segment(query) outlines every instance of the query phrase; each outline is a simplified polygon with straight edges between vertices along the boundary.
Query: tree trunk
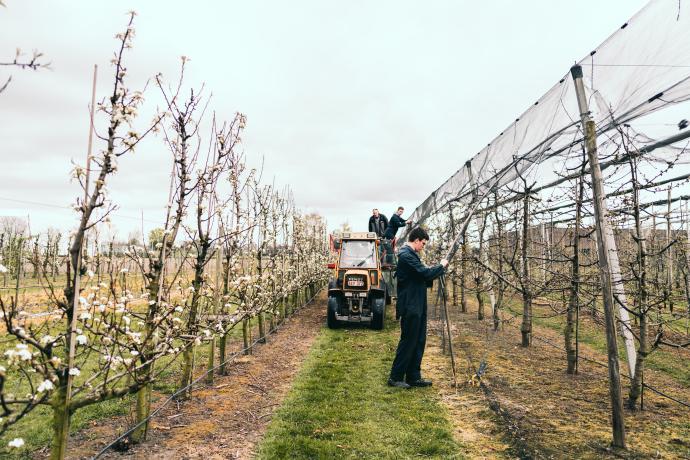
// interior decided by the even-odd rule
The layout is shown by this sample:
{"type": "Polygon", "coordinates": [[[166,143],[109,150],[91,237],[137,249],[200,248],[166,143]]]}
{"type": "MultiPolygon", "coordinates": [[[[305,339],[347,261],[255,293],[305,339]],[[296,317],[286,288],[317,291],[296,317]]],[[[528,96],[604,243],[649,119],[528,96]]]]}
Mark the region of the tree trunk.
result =
{"type": "MultiPolygon", "coordinates": [[[[567,357],[567,374],[577,374],[578,370],[578,349],[576,329],[579,316],[580,272],[579,249],[581,218],[581,209],[584,196],[584,180],[582,175],[580,175],[576,189],[576,195],[575,224],[573,232],[573,256],[571,260],[571,289],[567,312],[567,320],[564,334],[567,357]]],[[[583,157],[583,170],[586,164],[583,157]]]]}
{"type": "Polygon", "coordinates": [[[528,257],[529,237],[529,202],[530,196],[529,189],[526,188],[523,206],[522,233],[521,259],[522,265],[522,283],[523,315],[521,327],[522,347],[529,347],[531,343],[532,325],[532,299],[530,285],[530,270],[528,257]]]}
{"type": "Polygon", "coordinates": [[[647,318],[647,314],[640,316],[640,324],[639,328],[640,332],[639,343],[639,347],[637,353],[637,357],[635,370],[635,374],[631,382],[631,386],[628,398],[627,405],[630,410],[636,410],[637,402],[641,395],[643,390],[643,383],[646,357],[649,353],[649,347],[647,335],[648,331],[647,318]]]}
{"type": "Polygon", "coordinates": [[[244,318],[242,322],[243,344],[243,355],[247,355],[251,354],[250,341],[250,330],[249,332],[250,323],[248,319],[244,318]]]}
{"type": "Polygon", "coordinates": [[[627,404],[628,408],[634,410],[643,390],[642,384],[644,376],[645,360],[650,351],[647,337],[648,331],[648,321],[647,314],[648,300],[647,271],[647,252],[646,241],[642,231],[640,205],[639,202],[639,183],[637,177],[637,169],[635,160],[630,160],[633,189],[632,197],[633,201],[633,213],[635,220],[635,240],[637,244],[637,262],[636,279],[638,286],[638,306],[637,317],[639,321],[639,345],[636,356],[637,356],[629,394],[627,404]]]}
{"type": "Polygon", "coordinates": [[[227,336],[227,332],[224,332],[219,339],[219,363],[220,365],[218,370],[218,374],[222,376],[227,375],[225,360],[226,362],[226,350],[227,336]]]}
{"type": "MultiPolygon", "coordinates": [[[[500,219],[498,206],[496,205],[494,209],[494,216],[496,224],[496,230],[495,235],[497,243],[496,254],[498,273],[502,275],[503,271],[504,256],[503,249],[503,231],[500,219]]],[[[497,291],[496,303],[493,309],[493,323],[494,331],[498,331],[500,324],[500,318],[499,313],[503,303],[505,287],[505,283],[500,277],[496,277],[497,291]]],[[[498,196],[495,195],[494,203],[498,203],[498,196]]]]}
{"type": "Polygon", "coordinates": [[[66,406],[67,398],[67,379],[60,379],[60,384],[56,390],[51,403],[53,414],[53,434],[51,444],[51,449],[50,460],[62,460],[65,458],[67,445],[69,436],[70,416],[69,410],[66,406]]]}
{"type": "MultiPolygon", "coordinates": [[[[136,419],[135,423],[137,424],[145,420],[150,415],[151,393],[151,384],[149,383],[143,386],[137,393],[136,408],[136,419]]],[[[145,422],[131,433],[131,439],[133,443],[140,443],[146,440],[149,426],[148,422],[145,422]]],[[[144,372],[148,372],[149,370],[145,368],[144,372]]]]}
{"type": "Polygon", "coordinates": [[[462,250],[460,284],[460,289],[461,311],[465,314],[467,311],[467,301],[466,297],[467,283],[467,260],[469,257],[466,238],[466,232],[463,232],[462,239],[462,250]]]}

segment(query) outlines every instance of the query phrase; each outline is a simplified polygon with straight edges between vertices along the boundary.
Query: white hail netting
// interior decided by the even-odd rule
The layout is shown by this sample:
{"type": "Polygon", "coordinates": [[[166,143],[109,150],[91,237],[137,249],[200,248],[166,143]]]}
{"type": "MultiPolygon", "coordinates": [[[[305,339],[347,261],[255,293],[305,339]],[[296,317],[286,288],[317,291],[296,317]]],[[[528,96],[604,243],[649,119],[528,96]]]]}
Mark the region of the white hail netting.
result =
{"type": "MultiPolygon", "coordinates": [[[[598,134],[608,133],[609,138],[615,136],[612,132],[616,127],[658,110],[690,99],[690,5],[676,0],[653,0],[597,48],[579,62],[583,69],[583,79],[592,114],[597,126],[598,134]]],[[[489,189],[509,183],[531,167],[557,154],[567,155],[573,146],[581,142],[583,137],[579,126],[580,118],[572,79],[569,72],[544,95],[418,206],[411,217],[416,222],[421,223],[453,201],[467,197],[474,188],[481,195],[489,189]]],[[[666,158],[677,159],[678,152],[672,148],[654,150],[654,158],[662,162],[666,158]]],[[[580,155],[581,149],[576,147],[572,153],[580,155]]]]}

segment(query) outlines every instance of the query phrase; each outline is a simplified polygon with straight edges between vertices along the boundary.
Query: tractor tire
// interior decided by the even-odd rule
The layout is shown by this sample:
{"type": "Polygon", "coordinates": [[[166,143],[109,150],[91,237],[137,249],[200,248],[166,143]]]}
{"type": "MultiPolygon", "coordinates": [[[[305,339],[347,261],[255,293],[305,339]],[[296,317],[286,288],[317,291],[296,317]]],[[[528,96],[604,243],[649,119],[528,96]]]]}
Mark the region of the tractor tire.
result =
{"type": "Polygon", "coordinates": [[[336,314],[338,302],[336,297],[328,297],[327,316],[327,325],[329,329],[335,329],[339,328],[340,324],[336,317],[336,314]]]}
{"type": "Polygon", "coordinates": [[[386,311],[384,299],[380,299],[380,305],[376,305],[372,313],[372,320],[370,324],[370,328],[374,330],[383,330],[385,321],[385,311],[386,311]]]}

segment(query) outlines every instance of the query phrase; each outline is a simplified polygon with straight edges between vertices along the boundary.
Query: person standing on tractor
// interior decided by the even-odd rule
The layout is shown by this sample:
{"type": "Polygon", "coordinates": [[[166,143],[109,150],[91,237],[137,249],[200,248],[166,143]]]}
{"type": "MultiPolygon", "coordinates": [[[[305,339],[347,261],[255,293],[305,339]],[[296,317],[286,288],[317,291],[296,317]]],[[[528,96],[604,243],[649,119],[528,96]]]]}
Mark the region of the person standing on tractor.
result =
{"type": "Polygon", "coordinates": [[[389,386],[408,389],[412,387],[424,387],[432,385],[431,381],[423,379],[421,373],[421,363],[425,348],[427,329],[427,289],[435,278],[439,277],[443,274],[448,263],[447,259],[442,259],[439,264],[429,267],[425,266],[420,260],[419,253],[430,239],[428,234],[422,227],[416,227],[409,233],[408,242],[399,250],[396,274],[398,285],[398,294],[396,308],[397,312],[401,319],[401,335],[388,381],[389,386]]]}
{"type": "Polygon", "coordinates": [[[406,220],[401,217],[404,211],[404,207],[399,206],[395,214],[391,217],[386,230],[383,237],[389,240],[393,240],[399,228],[402,228],[409,224],[413,222],[410,220],[406,220]]]}
{"type": "Polygon", "coordinates": [[[369,218],[368,229],[369,232],[374,232],[379,237],[383,237],[386,229],[388,226],[388,220],[385,215],[381,214],[378,209],[374,208],[372,212],[374,214],[369,218]]]}

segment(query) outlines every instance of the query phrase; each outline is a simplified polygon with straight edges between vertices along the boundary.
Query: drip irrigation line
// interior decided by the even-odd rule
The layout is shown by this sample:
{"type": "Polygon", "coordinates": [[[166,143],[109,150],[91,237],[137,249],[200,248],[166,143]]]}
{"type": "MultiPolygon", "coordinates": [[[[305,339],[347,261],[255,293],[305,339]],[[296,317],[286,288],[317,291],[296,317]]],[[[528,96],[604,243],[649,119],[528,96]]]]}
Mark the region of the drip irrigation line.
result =
{"type": "MultiPolygon", "coordinates": [[[[59,205],[55,204],[26,200],[17,199],[5,197],[0,196],[0,200],[14,202],[18,203],[35,205],[60,209],[73,209],[72,206],[59,205]]],[[[148,219],[143,219],[139,217],[118,214],[114,212],[109,213],[114,217],[140,221],[144,220],[142,221],[149,223],[159,224],[162,222],[148,219]]]]}
{"type": "MultiPolygon", "coordinates": [[[[246,352],[260,343],[265,343],[265,336],[258,338],[248,346],[232,354],[223,362],[205,372],[199,377],[186,386],[177,390],[165,400],[162,404],[149,414],[145,419],[131,427],[117,438],[108,444],[91,459],[95,460],[99,458],[120,441],[142,426],[147,423],[172,401],[178,396],[203,380],[205,380],[208,375],[232,361],[239,355],[246,352]]],[[[301,310],[313,301],[324,289],[321,288],[307,301],[293,312],[290,316],[293,316],[295,312],[301,310]]],[[[268,332],[267,336],[275,333],[286,322],[283,322],[268,332]]]]}

